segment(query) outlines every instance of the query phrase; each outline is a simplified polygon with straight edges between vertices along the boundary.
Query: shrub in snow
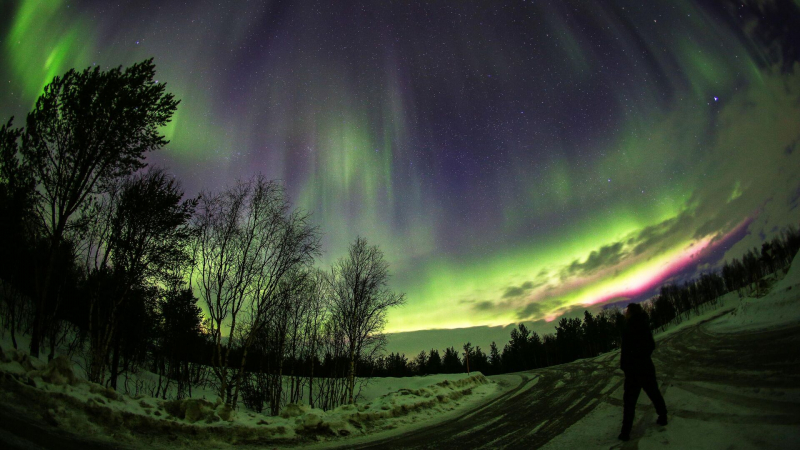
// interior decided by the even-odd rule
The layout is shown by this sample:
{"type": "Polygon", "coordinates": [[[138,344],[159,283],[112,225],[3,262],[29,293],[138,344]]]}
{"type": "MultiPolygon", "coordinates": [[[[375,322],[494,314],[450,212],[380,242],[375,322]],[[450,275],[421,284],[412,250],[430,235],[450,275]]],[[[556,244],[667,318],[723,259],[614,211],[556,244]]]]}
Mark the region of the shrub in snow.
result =
{"type": "Polygon", "coordinates": [[[110,400],[119,400],[119,394],[114,390],[95,383],[90,383],[90,392],[94,394],[100,395],[110,400]]]}
{"type": "Polygon", "coordinates": [[[71,362],[64,356],[59,356],[50,361],[41,378],[46,382],[56,385],[74,385],[78,383],[78,380],[73,371],[71,362]]]}
{"type": "Polygon", "coordinates": [[[318,431],[334,436],[348,436],[358,431],[352,424],[348,417],[342,416],[334,416],[321,422],[317,427],[318,431]]]}
{"type": "MultiPolygon", "coordinates": [[[[301,429],[304,430],[314,430],[319,429],[323,422],[322,415],[321,413],[313,412],[309,412],[302,418],[301,429]]],[[[316,410],[321,411],[322,410],[316,410]]]]}
{"type": "Polygon", "coordinates": [[[217,405],[215,412],[219,418],[224,421],[229,422],[233,420],[235,416],[235,412],[230,405],[224,403],[217,405]]]}
{"type": "Polygon", "coordinates": [[[194,400],[184,400],[185,410],[185,420],[191,423],[193,423],[206,418],[209,421],[219,421],[218,415],[217,417],[212,408],[213,408],[211,403],[205,400],[199,399],[194,400]]]}
{"type": "Polygon", "coordinates": [[[193,423],[204,420],[208,423],[220,421],[220,417],[215,413],[214,404],[204,399],[182,399],[167,401],[162,404],[165,410],[170,416],[193,423]]]}
{"type": "Polygon", "coordinates": [[[289,403],[280,411],[280,416],[284,418],[289,418],[301,416],[309,410],[309,408],[305,406],[294,403],[289,403]]]}

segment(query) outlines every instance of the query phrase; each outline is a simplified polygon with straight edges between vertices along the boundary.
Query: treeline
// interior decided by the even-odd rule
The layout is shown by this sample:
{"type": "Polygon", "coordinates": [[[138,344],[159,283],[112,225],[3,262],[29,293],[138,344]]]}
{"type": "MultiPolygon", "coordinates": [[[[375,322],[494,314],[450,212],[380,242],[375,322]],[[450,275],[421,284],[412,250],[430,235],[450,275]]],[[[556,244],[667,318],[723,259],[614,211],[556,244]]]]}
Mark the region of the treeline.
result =
{"type": "MultiPolygon", "coordinates": [[[[488,375],[534,369],[573,361],[577,359],[595,356],[619,347],[624,318],[619,308],[613,307],[594,315],[585,310],[583,319],[562,317],[555,327],[555,333],[541,336],[531,331],[523,324],[512,330],[509,342],[500,351],[493,341],[487,354],[481,347],[466,343],[462,349],[448,348],[441,353],[436,349],[421,352],[410,360],[405,355],[393,353],[385,357],[377,358],[371,368],[375,376],[399,377],[432,374],[477,371],[488,375]]],[[[727,261],[718,272],[705,273],[680,285],[668,284],[661,287],[658,295],[642,303],[652,330],[662,331],[671,323],[679,323],[694,314],[699,314],[704,305],[715,306],[719,297],[727,292],[738,291],[740,295],[761,295],[770,286],[766,276],[780,270],[787,269],[800,249],[800,229],[791,225],[770,241],[764,242],[760,250],[754,248],[745,253],[742,258],[727,261]]]]}
{"type": "Polygon", "coordinates": [[[404,302],[404,296],[388,289],[389,268],[379,248],[358,237],[347,254],[324,272],[313,265],[320,252],[320,233],[304,211],[292,208],[281,185],[259,176],[187,199],[178,180],[166,171],[145,165],[145,155],[168,144],[161,132],[180,103],[156,80],[152,59],[127,68],[72,70],[48,84],[21,128],[14,128],[13,118],[0,128],[0,322],[17,348],[20,333],[30,337],[29,352],[36,357],[46,350],[50,360],[59,349],[79,358],[89,380],[115,388],[167,398],[192,396],[193,386],[212,387],[224,402],[234,408],[240,400],[253,409],[277,414],[283,404],[301,400],[326,410],[354,400],[358,392],[357,378],[383,348],[386,310],[404,302]],[[157,382],[147,385],[142,377],[128,377],[143,368],[157,374],[157,382]]]}
{"type": "Polygon", "coordinates": [[[476,371],[489,375],[535,369],[569,362],[582,358],[591,357],[618,348],[624,317],[618,308],[602,310],[597,316],[585,310],[583,319],[562,317],[555,327],[555,333],[542,335],[530,330],[522,323],[512,330],[509,342],[500,350],[495,342],[491,343],[488,353],[479,346],[474,346],[468,342],[460,349],[449,347],[440,353],[438,349],[423,351],[409,360],[404,355],[392,353],[385,357],[377,358],[374,363],[373,375],[397,377],[445,373],[457,373],[476,371]]]}

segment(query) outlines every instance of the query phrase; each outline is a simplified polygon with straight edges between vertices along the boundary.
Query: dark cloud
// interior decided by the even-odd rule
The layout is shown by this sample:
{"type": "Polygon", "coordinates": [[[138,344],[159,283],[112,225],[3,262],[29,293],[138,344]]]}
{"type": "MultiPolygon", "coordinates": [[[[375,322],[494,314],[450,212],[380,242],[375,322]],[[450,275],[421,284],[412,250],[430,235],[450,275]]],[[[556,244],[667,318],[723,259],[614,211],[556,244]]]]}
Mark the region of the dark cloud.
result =
{"type": "Polygon", "coordinates": [[[543,317],[546,313],[557,312],[558,317],[583,317],[584,311],[588,310],[593,313],[597,313],[602,309],[602,305],[591,305],[589,306],[580,304],[564,307],[559,307],[560,303],[557,299],[544,299],[546,300],[530,303],[520,310],[517,315],[518,320],[540,322],[545,323],[543,317]]]}
{"type": "Polygon", "coordinates": [[[713,241],[715,242],[734,228],[737,224],[741,222],[741,217],[727,217],[719,215],[706,221],[696,229],[693,235],[694,240],[713,234],[714,236],[713,241]]]}
{"type": "Polygon", "coordinates": [[[507,288],[506,289],[502,297],[504,298],[515,297],[523,295],[526,291],[522,286],[516,287],[518,286],[511,286],[507,288]]]}
{"type": "Polygon", "coordinates": [[[669,246],[673,241],[676,236],[684,236],[691,233],[693,222],[693,216],[691,210],[685,210],[676,217],[666,220],[662,222],[645,228],[635,236],[631,237],[627,243],[633,246],[631,253],[636,256],[640,255],[646,251],[655,248],[660,249],[669,246]]]}
{"type": "Polygon", "coordinates": [[[519,286],[510,286],[506,288],[501,298],[509,298],[518,297],[523,295],[532,290],[545,284],[547,280],[541,279],[536,280],[538,281],[527,281],[523,283],[519,286]]]}
{"type": "Polygon", "coordinates": [[[538,302],[532,302],[527,305],[521,310],[517,314],[518,318],[525,320],[535,317],[537,318],[541,317],[544,310],[542,303],[538,302]]]}
{"type": "Polygon", "coordinates": [[[561,278],[566,278],[572,276],[582,274],[590,274],[602,268],[616,265],[627,253],[624,249],[624,242],[617,242],[612,244],[604,246],[597,250],[591,252],[583,263],[578,258],[565,268],[561,278]]]}
{"type": "Polygon", "coordinates": [[[495,308],[496,306],[493,302],[487,301],[479,301],[481,302],[476,302],[472,307],[473,310],[478,311],[487,311],[495,308]]]}

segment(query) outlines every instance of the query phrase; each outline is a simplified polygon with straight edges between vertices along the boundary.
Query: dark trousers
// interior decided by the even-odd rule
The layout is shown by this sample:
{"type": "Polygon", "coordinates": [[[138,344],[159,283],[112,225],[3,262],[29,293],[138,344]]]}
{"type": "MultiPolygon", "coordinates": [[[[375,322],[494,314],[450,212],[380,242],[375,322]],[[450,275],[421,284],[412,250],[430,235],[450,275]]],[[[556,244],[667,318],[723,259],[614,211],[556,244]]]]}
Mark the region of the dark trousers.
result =
{"type": "Polygon", "coordinates": [[[634,371],[626,372],[625,376],[623,400],[624,405],[622,431],[623,434],[629,434],[632,428],[635,412],[635,407],[641,390],[643,389],[652,402],[659,416],[667,414],[665,402],[659,390],[654,371],[644,370],[646,371],[634,371]]]}

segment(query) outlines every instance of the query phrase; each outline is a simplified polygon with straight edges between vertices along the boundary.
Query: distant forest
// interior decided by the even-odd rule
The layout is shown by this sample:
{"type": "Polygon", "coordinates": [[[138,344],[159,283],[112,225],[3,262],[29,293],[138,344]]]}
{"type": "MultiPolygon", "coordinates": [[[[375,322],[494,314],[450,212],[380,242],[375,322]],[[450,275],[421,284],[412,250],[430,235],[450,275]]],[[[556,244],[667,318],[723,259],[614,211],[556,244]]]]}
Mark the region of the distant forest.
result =
{"type": "MultiPolygon", "coordinates": [[[[613,307],[594,315],[585,310],[583,319],[562,317],[555,327],[555,333],[540,336],[522,324],[512,331],[509,342],[500,350],[494,341],[487,352],[467,342],[461,349],[448,348],[441,352],[437,349],[421,352],[409,361],[405,355],[393,353],[375,360],[371,375],[397,377],[442,373],[460,373],[475,370],[487,375],[528,370],[555,365],[593,356],[619,348],[624,317],[620,309],[613,307]]],[[[719,271],[706,273],[681,285],[668,284],[661,286],[659,295],[641,303],[649,318],[651,329],[662,332],[668,324],[677,323],[701,312],[703,307],[716,305],[717,299],[727,292],[738,291],[740,295],[763,295],[770,283],[768,275],[787,269],[800,248],[800,230],[792,225],[770,241],[763,243],[761,249],[753,248],[743,255],[742,259],[727,261],[719,271]]]]}

